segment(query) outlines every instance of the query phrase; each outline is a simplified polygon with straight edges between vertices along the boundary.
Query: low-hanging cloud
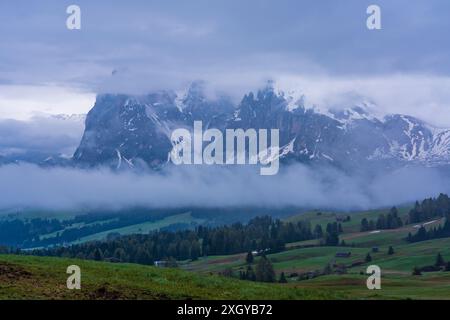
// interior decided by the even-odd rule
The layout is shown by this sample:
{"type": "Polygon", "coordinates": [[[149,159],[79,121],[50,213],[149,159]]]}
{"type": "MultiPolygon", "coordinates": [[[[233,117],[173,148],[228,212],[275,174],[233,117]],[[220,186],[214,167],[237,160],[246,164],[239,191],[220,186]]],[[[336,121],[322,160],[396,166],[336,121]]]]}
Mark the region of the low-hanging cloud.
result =
{"type": "Polygon", "coordinates": [[[288,75],[277,77],[277,85],[286,92],[295,91],[304,94],[305,102],[308,106],[315,106],[324,110],[332,109],[347,108],[364,102],[374,104],[370,112],[379,117],[389,114],[403,114],[413,116],[435,126],[442,127],[450,127],[450,77],[432,76],[424,74],[407,75],[403,74],[393,74],[388,76],[358,77],[330,77],[325,75],[317,76],[302,76],[288,75]]]}
{"type": "Polygon", "coordinates": [[[84,116],[75,115],[71,118],[42,115],[31,118],[26,121],[10,119],[0,119],[0,155],[7,156],[11,154],[21,154],[29,152],[35,152],[51,154],[62,154],[70,157],[78,146],[84,129],[84,116]]]}
{"type": "Polygon", "coordinates": [[[306,208],[328,208],[348,210],[373,208],[400,204],[450,191],[450,182],[436,168],[406,168],[376,176],[372,178],[350,176],[330,168],[313,168],[298,164],[284,167],[277,176],[259,176],[254,168],[244,167],[221,168],[215,167],[175,167],[156,173],[113,172],[108,169],[84,170],[72,168],[43,168],[27,164],[0,166],[0,209],[30,208],[57,209],[117,209],[141,206],[152,208],[171,208],[194,207],[212,208],[223,207],[250,207],[281,208],[291,206],[306,208]]]}

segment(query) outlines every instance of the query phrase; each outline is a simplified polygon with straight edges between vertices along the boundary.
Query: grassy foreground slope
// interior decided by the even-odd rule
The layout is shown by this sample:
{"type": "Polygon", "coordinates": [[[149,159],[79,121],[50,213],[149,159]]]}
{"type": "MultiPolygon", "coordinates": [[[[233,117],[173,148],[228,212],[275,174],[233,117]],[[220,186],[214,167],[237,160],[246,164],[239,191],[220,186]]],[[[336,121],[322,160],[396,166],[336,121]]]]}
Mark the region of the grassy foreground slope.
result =
{"type": "Polygon", "coordinates": [[[342,293],[338,293],[325,289],[311,289],[297,288],[275,284],[256,283],[231,279],[213,275],[201,275],[176,269],[166,269],[130,264],[120,264],[59,258],[5,255],[0,255],[0,299],[153,299],[278,299],[341,299],[347,297],[342,293]],[[66,270],[68,266],[73,264],[77,265],[81,268],[82,276],[81,290],[68,290],[66,286],[67,275],[66,270]]]}

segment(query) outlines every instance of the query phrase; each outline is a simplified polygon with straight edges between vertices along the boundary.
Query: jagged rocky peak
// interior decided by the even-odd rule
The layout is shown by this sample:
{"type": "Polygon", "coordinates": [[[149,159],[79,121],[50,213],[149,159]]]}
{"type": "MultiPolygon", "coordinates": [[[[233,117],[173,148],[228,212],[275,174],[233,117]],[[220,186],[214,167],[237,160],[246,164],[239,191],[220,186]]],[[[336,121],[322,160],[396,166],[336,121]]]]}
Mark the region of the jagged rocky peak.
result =
{"type": "Polygon", "coordinates": [[[364,120],[373,121],[381,121],[380,118],[376,117],[373,112],[369,109],[368,105],[364,103],[365,104],[357,104],[353,106],[347,108],[341,109],[330,109],[330,114],[332,114],[335,119],[342,121],[364,120]]]}
{"type": "Polygon", "coordinates": [[[352,170],[357,167],[363,168],[369,165],[392,166],[404,165],[413,162],[425,165],[450,164],[450,130],[433,128],[420,120],[406,115],[395,115],[383,116],[379,114],[376,105],[362,98],[348,100],[346,105],[337,105],[327,111],[312,107],[305,107],[305,99],[299,90],[287,94],[270,82],[260,90],[247,93],[236,107],[227,96],[210,95],[205,83],[197,81],[181,92],[176,94],[170,91],[162,91],[140,96],[120,95],[99,95],[94,107],[87,116],[85,133],[74,158],[75,162],[90,165],[132,166],[141,161],[153,168],[167,164],[168,154],[172,148],[170,137],[171,131],[176,128],[192,128],[194,121],[201,120],[204,128],[210,127],[222,130],[230,128],[279,129],[282,160],[310,163],[320,162],[352,170]]]}
{"type": "Polygon", "coordinates": [[[170,125],[177,122],[182,122],[183,118],[175,103],[176,95],[171,92],[164,91],[143,95],[115,95],[109,94],[99,95],[94,106],[87,116],[86,127],[81,143],[74,155],[74,160],[81,165],[93,166],[104,164],[119,168],[124,166],[133,167],[137,162],[142,161],[151,166],[157,167],[167,161],[167,152],[171,146],[168,136],[171,130],[170,125]]]}
{"type": "Polygon", "coordinates": [[[284,93],[276,88],[273,81],[268,81],[264,87],[256,92],[250,92],[245,95],[238,106],[233,117],[234,122],[241,122],[245,127],[254,126],[257,128],[263,127],[269,125],[270,119],[275,114],[286,111],[288,105],[288,101],[285,97],[284,93]]]}
{"type": "Polygon", "coordinates": [[[275,86],[275,82],[271,80],[266,82],[264,87],[258,90],[257,90],[256,94],[252,91],[245,95],[242,102],[252,102],[269,103],[273,103],[286,102],[287,101],[285,92],[275,86]]]}
{"type": "Polygon", "coordinates": [[[187,90],[187,92],[183,98],[183,103],[186,105],[202,103],[206,101],[206,93],[205,82],[201,81],[196,81],[191,83],[191,84],[187,90]]]}
{"type": "Polygon", "coordinates": [[[221,127],[218,118],[220,118],[222,122],[231,115],[235,108],[230,97],[224,95],[209,91],[204,81],[194,81],[189,87],[183,97],[179,97],[181,104],[179,103],[178,107],[184,114],[187,122],[192,122],[198,120],[200,120],[206,123],[206,125],[211,124],[221,127]]]}

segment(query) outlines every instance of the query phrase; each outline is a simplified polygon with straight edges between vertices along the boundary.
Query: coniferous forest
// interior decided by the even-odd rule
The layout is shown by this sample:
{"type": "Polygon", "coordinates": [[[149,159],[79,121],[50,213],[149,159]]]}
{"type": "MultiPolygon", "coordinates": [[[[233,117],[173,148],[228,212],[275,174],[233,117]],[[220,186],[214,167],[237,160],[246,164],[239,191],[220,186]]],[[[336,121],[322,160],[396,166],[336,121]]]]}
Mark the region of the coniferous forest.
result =
{"type": "Polygon", "coordinates": [[[339,242],[337,225],[330,224],[325,232],[316,233],[319,228],[315,228],[316,232],[312,232],[309,222],[288,223],[266,216],[253,218],[246,224],[238,223],[212,228],[200,226],[194,230],[172,231],[158,231],[147,234],[139,234],[124,236],[118,236],[111,240],[90,242],[66,247],[62,246],[43,250],[33,250],[32,254],[99,260],[105,260],[146,264],[152,264],[158,260],[166,259],[183,260],[190,259],[194,260],[201,256],[216,255],[224,255],[251,251],[270,252],[278,252],[284,250],[286,243],[313,239],[319,237],[324,237],[324,241],[330,245],[337,245],[339,242]]]}

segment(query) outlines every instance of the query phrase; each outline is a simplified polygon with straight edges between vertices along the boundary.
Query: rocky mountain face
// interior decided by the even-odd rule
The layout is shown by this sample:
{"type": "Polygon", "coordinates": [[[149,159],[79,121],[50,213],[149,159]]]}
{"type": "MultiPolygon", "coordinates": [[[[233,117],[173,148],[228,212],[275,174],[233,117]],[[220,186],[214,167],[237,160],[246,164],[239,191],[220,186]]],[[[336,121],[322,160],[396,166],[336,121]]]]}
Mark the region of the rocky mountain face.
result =
{"type": "Polygon", "coordinates": [[[256,93],[249,92],[236,107],[226,96],[213,99],[207,98],[201,84],[195,83],[182,96],[171,92],[160,92],[142,96],[114,95],[100,95],[86,119],[86,128],[81,142],[73,158],[76,164],[83,166],[107,165],[118,168],[138,166],[144,164],[153,168],[161,167],[168,162],[168,155],[172,148],[170,137],[172,130],[182,127],[192,129],[194,120],[202,120],[204,128],[216,128],[223,130],[229,128],[280,129],[281,161],[325,164],[348,170],[364,169],[368,166],[392,167],[413,164],[432,166],[450,164],[450,129],[441,129],[435,128],[414,117],[403,115],[390,115],[380,118],[374,116],[370,111],[370,106],[364,103],[346,108],[324,112],[305,107],[302,99],[293,100],[291,96],[276,90],[270,85],[256,93]]]}

